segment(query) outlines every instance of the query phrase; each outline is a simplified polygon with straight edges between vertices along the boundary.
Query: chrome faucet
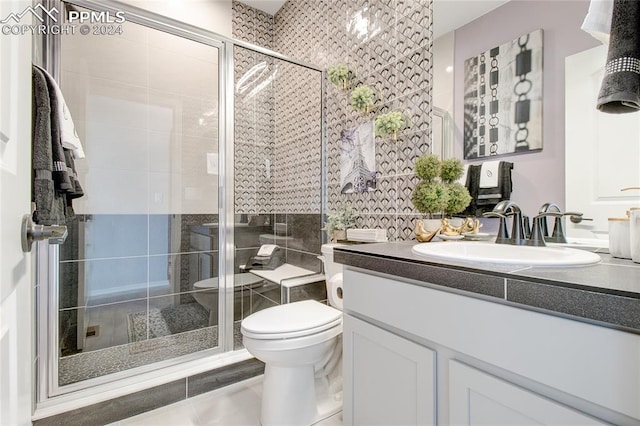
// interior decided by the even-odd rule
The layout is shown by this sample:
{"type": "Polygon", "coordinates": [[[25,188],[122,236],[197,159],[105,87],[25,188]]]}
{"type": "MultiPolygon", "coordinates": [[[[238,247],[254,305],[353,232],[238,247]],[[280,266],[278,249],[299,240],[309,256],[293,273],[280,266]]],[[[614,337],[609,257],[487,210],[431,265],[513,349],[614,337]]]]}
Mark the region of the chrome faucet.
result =
{"type": "Polygon", "coordinates": [[[491,212],[484,213],[483,216],[488,217],[496,217],[500,219],[499,229],[495,242],[499,244],[524,245],[535,246],[546,246],[545,242],[560,243],[567,243],[562,220],[563,216],[570,216],[572,223],[579,223],[583,220],[591,220],[593,219],[583,218],[583,214],[578,212],[562,212],[557,204],[550,203],[546,203],[541,206],[539,213],[533,219],[533,228],[529,230],[528,221],[528,217],[523,215],[520,208],[516,203],[509,200],[505,200],[498,203],[491,212]],[[556,220],[551,235],[549,235],[547,217],[552,217],[556,220]],[[511,234],[507,231],[506,217],[513,216],[511,234]]]}
{"type": "Polygon", "coordinates": [[[484,217],[496,217],[500,218],[500,223],[497,237],[495,242],[499,244],[525,245],[527,236],[525,232],[522,213],[520,208],[516,203],[509,200],[505,200],[498,203],[491,212],[484,213],[484,217]],[[508,234],[506,224],[506,218],[513,215],[512,224],[512,230],[510,235],[508,234]]]}

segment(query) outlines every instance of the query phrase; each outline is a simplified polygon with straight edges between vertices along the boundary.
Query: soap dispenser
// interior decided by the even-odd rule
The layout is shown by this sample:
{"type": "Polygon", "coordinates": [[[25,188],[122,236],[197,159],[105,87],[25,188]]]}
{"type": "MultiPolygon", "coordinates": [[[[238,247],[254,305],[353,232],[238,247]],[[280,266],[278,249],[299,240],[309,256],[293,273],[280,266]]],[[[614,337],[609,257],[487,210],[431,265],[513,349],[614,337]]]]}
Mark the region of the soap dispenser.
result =
{"type": "MultiPolygon", "coordinates": [[[[631,259],[633,262],[640,263],[640,207],[635,207],[630,209],[628,213],[629,219],[629,232],[630,254],[631,259]]],[[[622,191],[631,190],[640,190],[640,187],[630,187],[622,189],[622,191]]]]}
{"type": "Polygon", "coordinates": [[[632,259],[631,254],[631,242],[630,217],[613,217],[608,219],[609,243],[609,252],[613,257],[625,259],[632,259]]]}

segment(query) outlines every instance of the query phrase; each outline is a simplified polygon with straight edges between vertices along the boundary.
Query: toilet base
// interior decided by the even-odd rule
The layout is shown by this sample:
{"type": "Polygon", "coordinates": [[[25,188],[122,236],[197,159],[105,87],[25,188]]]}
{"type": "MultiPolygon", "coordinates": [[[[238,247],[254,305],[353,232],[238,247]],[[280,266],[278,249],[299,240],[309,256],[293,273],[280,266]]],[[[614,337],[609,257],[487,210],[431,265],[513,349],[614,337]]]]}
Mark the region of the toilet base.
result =
{"type": "Polygon", "coordinates": [[[339,391],[335,392],[334,386],[328,383],[326,378],[314,378],[314,367],[309,365],[305,366],[287,367],[271,366],[267,364],[265,368],[262,397],[261,416],[261,426],[293,425],[297,426],[312,425],[341,411],[342,405],[341,377],[338,378],[339,391]]]}

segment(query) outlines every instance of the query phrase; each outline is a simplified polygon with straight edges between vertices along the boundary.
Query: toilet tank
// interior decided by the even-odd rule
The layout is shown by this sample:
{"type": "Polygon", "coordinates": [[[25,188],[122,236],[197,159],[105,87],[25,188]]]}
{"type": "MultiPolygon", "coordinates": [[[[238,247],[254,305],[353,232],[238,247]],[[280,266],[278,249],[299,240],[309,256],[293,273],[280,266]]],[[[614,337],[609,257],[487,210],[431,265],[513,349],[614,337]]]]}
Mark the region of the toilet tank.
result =
{"type": "Polygon", "coordinates": [[[342,264],[334,263],[333,258],[333,251],[334,247],[346,246],[343,244],[323,244],[321,248],[322,255],[324,259],[324,267],[325,275],[327,280],[331,278],[334,275],[342,272],[342,264]]]}

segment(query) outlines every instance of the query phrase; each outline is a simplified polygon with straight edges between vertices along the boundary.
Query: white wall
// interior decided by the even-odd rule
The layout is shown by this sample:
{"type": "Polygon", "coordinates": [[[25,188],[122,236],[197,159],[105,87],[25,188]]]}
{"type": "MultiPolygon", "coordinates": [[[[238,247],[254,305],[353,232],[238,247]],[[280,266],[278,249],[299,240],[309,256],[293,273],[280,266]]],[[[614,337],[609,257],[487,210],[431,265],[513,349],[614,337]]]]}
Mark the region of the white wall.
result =
{"type": "MultiPolygon", "coordinates": [[[[76,161],[80,181],[85,191],[85,196],[74,201],[74,210],[80,214],[211,214],[217,211],[218,176],[207,172],[207,154],[218,153],[218,49],[125,21],[122,35],[98,36],[73,35],[65,37],[62,42],[61,86],[85,149],[86,157],[76,161]]],[[[193,13],[195,9],[191,3],[189,11],[193,13]]],[[[142,2],[154,5],[160,2],[142,2]]]]}
{"type": "Polygon", "coordinates": [[[124,2],[162,15],[206,29],[228,37],[232,37],[232,0],[124,0],[124,2]]]}
{"type": "MultiPolygon", "coordinates": [[[[20,227],[22,215],[30,213],[30,187],[31,169],[30,165],[31,115],[31,35],[14,36],[0,35],[0,131],[9,138],[0,142],[0,425],[29,425],[32,411],[34,366],[34,297],[31,255],[22,253],[20,246],[20,227]]],[[[12,13],[20,12],[29,5],[29,1],[0,2],[0,20],[12,13]]]]}

